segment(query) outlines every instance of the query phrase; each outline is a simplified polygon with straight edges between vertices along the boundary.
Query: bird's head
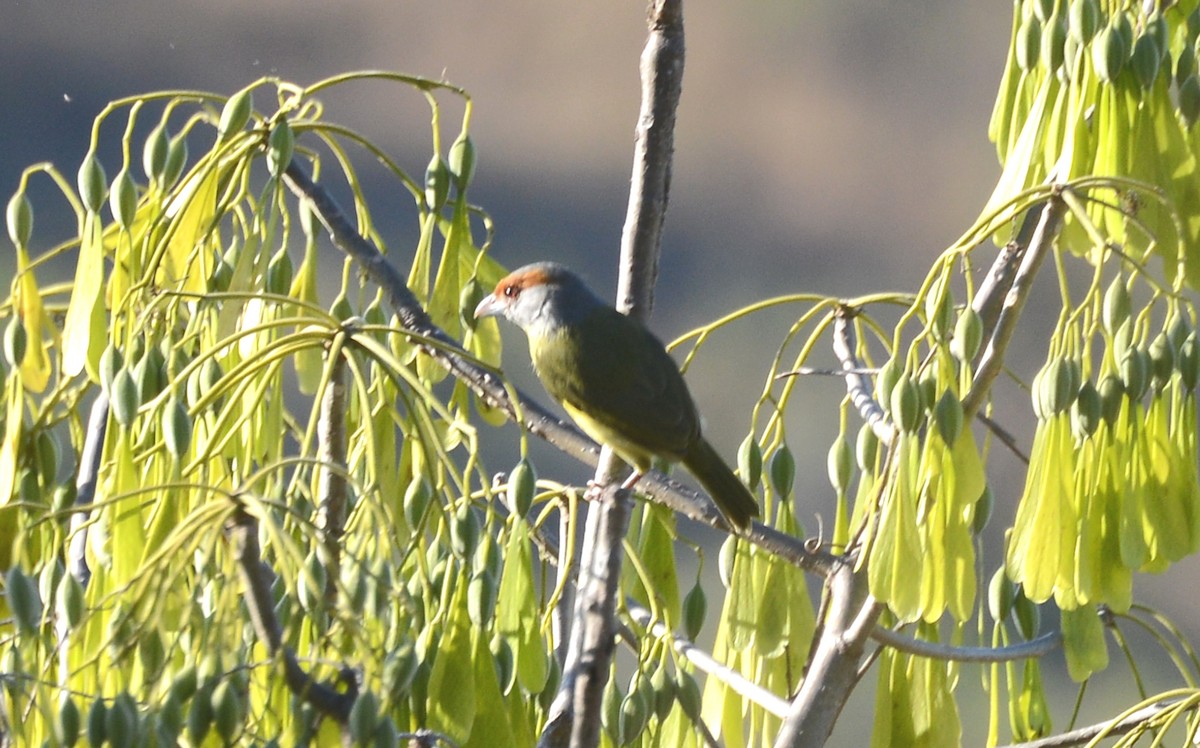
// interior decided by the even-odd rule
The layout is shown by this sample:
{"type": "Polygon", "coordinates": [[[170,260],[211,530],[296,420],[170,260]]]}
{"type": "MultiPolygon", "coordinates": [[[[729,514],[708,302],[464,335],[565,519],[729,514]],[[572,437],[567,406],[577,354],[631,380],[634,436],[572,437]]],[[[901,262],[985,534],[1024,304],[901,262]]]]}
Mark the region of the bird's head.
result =
{"type": "Polygon", "coordinates": [[[579,277],[562,265],[550,262],[542,262],[525,266],[514,271],[500,281],[493,292],[481,301],[474,312],[474,317],[503,316],[532,335],[542,335],[559,327],[577,322],[602,303],[579,277]]]}

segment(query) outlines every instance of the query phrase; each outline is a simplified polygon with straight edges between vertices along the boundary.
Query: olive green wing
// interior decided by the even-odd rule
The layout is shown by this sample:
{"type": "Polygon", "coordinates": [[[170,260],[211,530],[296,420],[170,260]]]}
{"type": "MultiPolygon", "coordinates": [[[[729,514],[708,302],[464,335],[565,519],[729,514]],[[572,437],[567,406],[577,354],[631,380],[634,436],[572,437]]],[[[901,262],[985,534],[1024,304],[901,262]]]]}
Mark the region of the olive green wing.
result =
{"type": "Polygon", "coordinates": [[[585,414],[603,428],[620,435],[623,439],[645,451],[676,460],[681,459],[699,433],[699,421],[696,410],[679,369],[662,345],[642,324],[610,308],[598,310],[579,323],[560,331],[553,341],[543,341],[534,352],[535,368],[550,394],[569,407],[585,414]]]}

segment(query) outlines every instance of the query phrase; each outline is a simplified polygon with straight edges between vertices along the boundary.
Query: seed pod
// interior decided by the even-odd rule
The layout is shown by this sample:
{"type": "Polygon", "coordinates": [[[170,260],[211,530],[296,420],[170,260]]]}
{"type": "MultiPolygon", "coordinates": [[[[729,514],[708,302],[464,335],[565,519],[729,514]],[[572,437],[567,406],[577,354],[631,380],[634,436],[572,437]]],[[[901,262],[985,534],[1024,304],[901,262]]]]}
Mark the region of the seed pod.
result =
{"type": "Polygon", "coordinates": [[[1053,72],[1062,67],[1065,57],[1065,49],[1067,41],[1067,30],[1066,23],[1060,16],[1056,15],[1048,20],[1043,30],[1040,49],[1040,56],[1043,63],[1049,71],[1053,72]]]}
{"type": "Polygon", "coordinates": [[[699,635],[706,616],[707,604],[706,595],[698,579],[684,599],[682,606],[684,632],[688,639],[695,641],[699,635]]]}
{"type": "Polygon", "coordinates": [[[1100,396],[1101,414],[1105,422],[1110,424],[1114,423],[1121,409],[1122,401],[1125,396],[1124,386],[1119,377],[1112,374],[1108,374],[1100,380],[1097,388],[1100,396]]]}
{"type": "Polygon", "coordinates": [[[1072,417],[1077,433],[1086,436],[1091,436],[1098,427],[1103,416],[1101,398],[1099,392],[1089,379],[1083,383],[1073,406],[1072,417]]]}
{"type": "Polygon", "coordinates": [[[427,166],[425,177],[425,196],[426,204],[430,210],[436,212],[444,206],[448,197],[450,182],[450,172],[447,163],[439,154],[435,154],[427,166]]]}
{"type": "Polygon", "coordinates": [[[54,730],[55,738],[59,744],[67,747],[74,746],[79,738],[82,725],[80,710],[69,694],[64,694],[56,715],[56,720],[54,730]]]}
{"type": "Polygon", "coordinates": [[[86,736],[89,743],[94,748],[100,748],[107,738],[107,708],[102,697],[97,697],[89,709],[86,726],[86,736]]]}
{"type": "Polygon", "coordinates": [[[98,213],[107,195],[107,180],[102,166],[92,151],[85,156],[78,173],[78,187],[80,196],[85,207],[90,213],[98,213]]]}
{"type": "Polygon", "coordinates": [[[982,533],[990,520],[994,509],[994,494],[989,484],[984,486],[983,491],[973,507],[972,526],[972,533],[977,536],[982,533]]]}
{"type": "Polygon", "coordinates": [[[36,442],[36,469],[39,480],[43,485],[48,486],[54,484],[58,474],[59,458],[59,446],[56,438],[51,430],[44,429],[37,431],[36,442]]]}
{"type": "Polygon", "coordinates": [[[471,138],[466,132],[462,132],[451,146],[448,153],[449,169],[454,178],[456,188],[460,193],[466,189],[473,176],[476,164],[476,152],[471,138]]]}
{"type": "Polygon", "coordinates": [[[527,459],[522,458],[509,474],[508,487],[506,493],[508,508],[516,517],[526,517],[529,513],[536,490],[537,473],[535,468],[527,459]]]}
{"type": "Polygon", "coordinates": [[[1186,78],[1183,83],[1179,85],[1178,96],[1178,107],[1180,115],[1187,127],[1192,127],[1200,116],[1200,81],[1194,73],[1186,78]]]}
{"type": "MultiPolygon", "coordinates": [[[[650,711],[649,706],[640,690],[631,690],[622,701],[620,717],[620,734],[619,745],[629,745],[634,743],[648,724],[650,711]]],[[[634,677],[641,676],[640,670],[634,677]]]]}
{"type": "Polygon", "coordinates": [[[616,745],[625,745],[620,739],[621,704],[624,697],[614,679],[610,678],[602,696],[601,715],[601,723],[616,745]]]}
{"type": "Polygon", "coordinates": [[[168,693],[158,711],[159,723],[162,734],[160,738],[160,744],[173,745],[177,744],[185,726],[185,716],[183,712],[182,702],[172,693],[168,693]]]}
{"type": "Polygon", "coordinates": [[[31,236],[33,223],[33,213],[31,204],[23,190],[14,194],[7,205],[6,215],[7,227],[9,236],[14,245],[18,247],[26,247],[31,236]]]}
{"type": "Polygon", "coordinates": [[[497,600],[498,585],[494,577],[486,573],[473,575],[468,585],[468,612],[470,620],[477,626],[481,628],[487,627],[490,623],[494,614],[497,600]]]}
{"type": "Polygon", "coordinates": [[[1072,0],[1069,9],[1069,26],[1071,35],[1081,44],[1085,44],[1092,39],[1099,25],[1100,13],[1098,0],[1072,0]]]}
{"type": "Polygon", "coordinates": [[[172,696],[182,703],[192,697],[197,691],[199,680],[198,672],[194,663],[187,663],[173,677],[170,687],[170,692],[172,696]]]}
{"type": "Polygon", "coordinates": [[[1195,53],[1190,44],[1183,45],[1175,62],[1174,73],[1174,81],[1180,87],[1184,81],[1195,73],[1196,69],[1195,53]]]}
{"type": "Polygon", "coordinates": [[[144,631],[138,639],[137,646],[138,646],[137,655],[146,679],[150,681],[154,680],[158,675],[165,662],[165,652],[161,637],[158,632],[153,631],[144,631]]]}
{"type": "Polygon", "coordinates": [[[359,694],[355,700],[350,712],[348,723],[351,739],[355,745],[365,745],[368,739],[372,737],[378,725],[380,716],[378,699],[372,691],[366,691],[359,694]]]}
{"type": "Polygon", "coordinates": [[[956,325],[954,335],[950,343],[951,353],[962,362],[970,362],[974,360],[982,341],[983,329],[982,319],[972,307],[968,306],[960,316],[956,325]]]}
{"type": "Polygon", "coordinates": [[[64,621],[70,630],[75,629],[82,620],[85,611],[84,590],[78,580],[72,574],[64,574],[58,583],[56,591],[56,613],[60,621],[64,621]]]}
{"type": "Polygon", "coordinates": [[[952,294],[948,288],[943,292],[941,282],[935,282],[925,300],[925,312],[928,326],[937,341],[945,341],[951,333],[954,323],[954,302],[952,294]]]}
{"type": "Polygon", "coordinates": [[[1034,0],[1032,9],[1035,16],[1044,23],[1049,20],[1056,10],[1057,0],[1034,0]]]}
{"type": "Polygon", "coordinates": [[[917,385],[908,374],[904,373],[900,377],[891,393],[891,409],[893,421],[897,427],[908,432],[915,432],[920,422],[921,402],[920,394],[917,385]]]}
{"type": "Polygon", "coordinates": [[[5,576],[5,594],[10,609],[21,633],[27,635],[34,635],[39,627],[42,615],[42,603],[36,585],[18,566],[11,566],[5,576]]]}
{"type": "Polygon", "coordinates": [[[756,490],[761,479],[763,459],[761,449],[753,433],[747,435],[739,447],[738,454],[738,471],[741,477],[751,490],[756,490]]]}
{"type": "Polygon", "coordinates": [[[879,439],[870,424],[863,424],[858,433],[856,441],[856,460],[859,468],[864,472],[873,472],[878,452],[879,439]]]}
{"type": "Polygon", "coordinates": [[[331,306],[330,310],[330,314],[336,319],[343,322],[350,319],[354,314],[353,308],[350,303],[344,291],[335,300],[331,306]]]}
{"type": "Polygon", "coordinates": [[[734,535],[728,535],[719,550],[718,559],[718,571],[723,585],[727,590],[731,587],[735,553],[737,540],[734,535]]]}
{"type": "Polygon", "coordinates": [[[917,381],[917,386],[920,399],[920,409],[927,412],[932,410],[936,404],[938,396],[938,383],[936,373],[932,367],[926,367],[917,381]]]}
{"type": "Polygon", "coordinates": [[[116,374],[123,367],[123,356],[119,348],[118,349],[111,341],[102,354],[100,361],[100,371],[101,383],[104,387],[106,392],[111,396],[112,388],[112,384],[116,374]]]}
{"type": "Polygon", "coordinates": [[[557,657],[549,657],[546,681],[538,695],[538,705],[544,712],[548,712],[556,695],[561,682],[562,673],[561,666],[557,657]]]}
{"type": "Polygon", "coordinates": [[[504,695],[510,693],[516,681],[515,659],[510,644],[503,636],[495,635],[490,643],[497,675],[497,681],[504,695]]]}
{"type": "Polygon", "coordinates": [[[427,478],[422,474],[410,482],[406,490],[403,503],[404,516],[410,527],[416,527],[424,516],[427,508],[432,498],[433,492],[427,478]]]}
{"type": "Polygon", "coordinates": [[[962,431],[964,414],[961,402],[953,392],[946,390],[938,401],[934,411],[935,422],[944,442],[948,445],[954,445],[962,431]]]}
{"type": "Polygon", "coordinates": [[[276,177],[281,176],[291,162],[295,143],[294,134],[287,120],[283,119],[278,122],[272,130],[268,139],[267,162],[269,172],[276,177]]]}
{"type": "Polygon", "coordinates": [[[211,698],[213,718],[213,724],[226,745],[232,744],[234,738],[238,733],[244,719],[241,710],[240,698],[233,687],[231,680],[226,679],[218,683],[213,690],[211,698]]]}
{"type": "Polygon", "coordinates": [[[830,481],[836,492],[843,494],[848,489],[852,471],[853,459],[850,448],[845,439],[839,437],[831,446],[827,456],[827,468],[830,481]]]}
{"type": "Polygon", "coordinates": [[[128,692],[123,692],[114,699],[112,706],[106,711],[105,730],[109,741],[115,746],[129,746],[134,745],[139,733],[138,714],[136,703],[128,692]]]}
{"type": "Polygon", "coordinates": [[[1121,362],[1121,377],[1126,392],[1132,400],[1138,400],[1144,394],[1149,383],[1150,368],[1149,363],[1149,355],[1139,347],[1134,347],[1129,350],[1121,362]]]}
{"type": "Polygon", "coordinates": [[[1162,57],[1161,51],[1155,38],[1149,34],[1143,34],[1134,41],[1129,63],[1135,77],[1142,88],[1148,90],[1152,87],[1157,78],[1162,57]]]}
{"type": "Polygon", "coordinates": [[[678,669],[676,673],[676,697],[685,715],[694,720],[699,719],[701,705],[700,690],[694,678],[684,670],[678,669]]]}
{"type": "Polygon", "coordinates": [[[1105,293],[1102,310],[1102,321],[1105,329],[1110,335],[1115,333],[1129,318],[1131,313],[1131,300],[1122,276],[1117,276],[1111,283],[1105,293]]]}
{"type": "Polygon", "coordinates": [[[469,558],[474,552],[479,540],[480,530],[480,521],[475,511],[469,505],[463,507],[454,514],[450,523],[450,532],[451,548],[455,555],[462,559],[469,558]]]}
{"type": "Polygon", "coordinates": [[[129,231],[135,219],[138,201],[137,188],[129,171],[124,168],[114,180],[109,197],[110,210],[117,223],[122,229],[129,231]]]}
{"type": "Polygon", "coordinates": [[[1013,611],[1018,629],[1026,640],[1033,640],[1040,631],[1040,608],[1026,597],[1022,590],[1018,590],[1013,603],[1013,611]]]}
{"type": "Polygon", "coordinates": [[[989,611],[993,619],[998,622],[1005,620],[1012,610],[1017,593],[1016,587],[1006,574],[1005,569],[1001,566],[993,575],[989,583],[988,594],[989,611]]]}
{"type": "Polygon", "coordinates": [[[23,363],[27,349],[27,332],[20,316],[15,314],[9,319],[4,336],[4,351],[5,357],[10,367],[17,368],[23,363]]]}
{"type": "Polygon", "coordinates": [[[220,116],[217,130],[219,142],[228,139],[231,135],[244,129],[250,118],[253,108],[253,95],[251,89],[243,89],[232,96],[227,100],[220,116]]]}
{"type": "Polygon", "coordinates": [[[484,289],[476,277],[471,277],[461,290],[458,309],[460,320],[466,329],[474,330],[478,321],[474,315],[474,310],[482,300],[485,294],[484,289]]]}
{"type": "Polygon", "coordinates": [[[113,415],[119,424],[127,427],[132,424],[140,404],[138,389],[127,367],[122,367],[114,377],[110,390],[110,406],[113,415]]]}
{"type": "Polygon", "coordinates": [[[199,692],[192,701],[187,716],[187,732],[193,745],[200,745],[210,729],[213,719],[213,708],[209,692],[199,692]]]}
{"type": "Polygon", "coordinates": [[[185,136],[181,133],[171,139],[167,160],[161,184],[164,188],[173,185],[182,173],[188,157],[188,148],[185,136]]]}
{"type": "Polygon", "coordinates": [[[1148,349],[1151,364],[1150,368],[1157,386],[1161,388],[1169,381],[1175,369],[1174,351],[1169,338],[1166,332],[1162,332],[1152,341],[1148,349]]]}
{"type": "Polygon", "coordinates": [[[1040,50],[1041,38],[1041,24],[1035,16],[1031,15],[1024,19],[1018,29],[1016,36],[1016,60],[1020,69],[1027,72],[1033,69],[1037,64],[1040,50]]]}
{"type": "Polygon", "coordinates": [[[419,664],[411,642],[406,640],[384,658],[382,680],[387,692],[395,699],[401,698],[407,694],[419,664]]]}
{"type": "Polygon", "coordinates": [[[1197,345],[1196,332],[1189,333],[1180,346],[1177,364],[1183,386],[1189,392],[1195,391],[1198,375],[1200,375],[1200,346],[1197,345]]]}
{"type": "Polygon", "coordinates": [[[143,169],[147,179],[161,181],[165,172],[170,146],[169,138],[164,122],[155,127],[148,136],[143,148],[143,169]]]}
{"type": "Polygon", "coordinates": [[[795,460],[786,444],[781,444],[772,456],[770,464],[770,476],[773,489],[781,497],[786,497],[791,495],[795,478],[795,460]]]}
{"type": "Polygon", "coordinates": [[[292,283],[294,270],[292,261],[285,245],[273,255],[268,264],[265,280],[265,289],[269,294],[288,296],[292,283]]]}
{"type": "Polygon", "coordinates": [[[173,396],[165,403],[162,415],[162,431],[165,445],[169,453],[177,460],[182,459],[187,452],[192,434],[192,422],[186,408],[179,400],[173,396]]]}
{"type": "Polygon", "coordinates": [[[1122,34],[1117,25],[1111,24],[1099,32],[1092,45],[1092,60],[1095,71],[1099,78],[1105,82],[1113,82],[1122,71],[1129,54],[1128,43],[1122,34]]]}

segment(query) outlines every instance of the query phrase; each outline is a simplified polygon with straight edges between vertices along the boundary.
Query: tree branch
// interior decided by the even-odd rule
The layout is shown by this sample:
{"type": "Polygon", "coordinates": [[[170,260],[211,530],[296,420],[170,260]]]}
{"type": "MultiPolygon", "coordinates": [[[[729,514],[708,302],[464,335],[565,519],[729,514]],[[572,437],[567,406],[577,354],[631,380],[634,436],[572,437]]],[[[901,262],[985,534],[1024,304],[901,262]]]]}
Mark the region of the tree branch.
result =
{"type": "Polygon", "coordinates": [[[71,515],[69,526],[70,541],[67,556],[67,570],[85,589],[91,576],[86,557],[89,509],[93,502],[106,433],[109,410],[109,398],[101,388],[91,407],[76,480],[75,512],[71,515]]]}
{"type": "Polygon", "coordinates": [[[1074,730],[1023,743],[1011,744],[1002,748],[1063,748],[1091,743],[1097,738],[1121,736],[1142,728],[1148,723],[1181,706],[1184,701],[1195,701],[1191,699],[1177,698],[1158,702],[1136,710],[1117,719],[1095,724],[1074,730]]]}
{"type": "Polygon", "coordinates": [[[905,653],[940,660],[979,663],[991,663],[1004,662],[1041,657],[1062,645],[1062,634],[1056,630],[1033,640],[1003,647],[964,647],[915,639],[893,630],[877,625],[871,632],[872,639],[905,653]]]}
{"type": "MultiPolygon", "coordinates": [[[[332,606],[336,601],[337,587],[341,569],[341,543],[346,515],[348,482],[344,472],[347,462],[345,361],[335,343],[327,354],[335,357],[329,368],[330,375],[323,391],[317,425],[317,450],[319,486],[316,528],[327,571],[324,596],[327,603],[332,606]]],[[[344,340],[344,333],[339,333],[337,340],[344,340]]]]}

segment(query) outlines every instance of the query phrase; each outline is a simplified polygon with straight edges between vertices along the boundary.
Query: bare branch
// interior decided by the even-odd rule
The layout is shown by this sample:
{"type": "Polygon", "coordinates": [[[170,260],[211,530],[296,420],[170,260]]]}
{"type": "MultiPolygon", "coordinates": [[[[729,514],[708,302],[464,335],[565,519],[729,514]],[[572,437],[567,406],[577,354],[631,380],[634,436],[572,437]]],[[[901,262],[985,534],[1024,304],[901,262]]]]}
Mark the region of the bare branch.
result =
{"type": "Polygon", "coordinates": [[[1027,210],[1015,237],[1001,250],[975,295],[972,302],[972,307],[979,315],[982,323],[984,340],[990,339],[994,331],[1004,299],[1012,283],[1044,210],[1044,205],[1040,205],[1027,210]]]}
{"type": "Polygon", "coordinates": [[[980,663],[991,663],[1004,662],[1041,657],[1062,645],[1061,633],[1057,631],[1051,632],[1031,641],[1003,647],[963,647],[915,639],[893,630],[877,625],[870,634],[872,638],[883,644],[905,653],[939,660],[980,663]]]}
{"type": "Polygon", "coordinates": [[[319,483],[316,528],[325,558],[323,560],[328,570],[324,595],[326,602],[332,604],[336,601],[337,589],[341,566],[341,543],[346,515],[348,483],[344,470],[347,464],[346,407],[346,364],[336,346],[328,354],[335,357],[329,368],[330,375],[322,394],[317,424],[317,457],[321,465],[318,469],[319,483]]]}
{"type": "Polygon", "coordinates": [[[1127,714],[1123,717],[1035,740],[1022,743],[1008,745],[1002,748],[1063,748],[1091,743],[1098,737],[1115,737],[1145,728],[1147,724],[1182,706],[1185,701],[1194,702],[1187,708],[1195,708],[1194,699],[1176,698],[1155,703],[1127,714]]]}
{"type": "Polygon", "coordinates": [[[89,508],[93,502],[106,432],[109,410],[109,400],[105,391],[101,388],[91,407],[76,480],[75,512],[71,516],[69,527],[70,544],[67,555],[67,571],[85,588],[91,576],[86,557],[89,508]]]}
{"type": "Polygon", "coordinates": [[[850,321],[854,314],[854,310],[844,307],[838,310],[834,320],[833,349],[841,365],[848,394],[863,420],[870,426],[882,444],[890,445],[894,439],[896,429],[878,402],[874,399],[872,383],[855,354],[850,321]]]}

